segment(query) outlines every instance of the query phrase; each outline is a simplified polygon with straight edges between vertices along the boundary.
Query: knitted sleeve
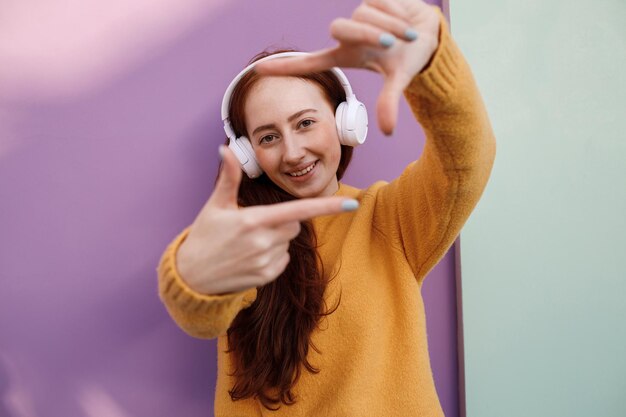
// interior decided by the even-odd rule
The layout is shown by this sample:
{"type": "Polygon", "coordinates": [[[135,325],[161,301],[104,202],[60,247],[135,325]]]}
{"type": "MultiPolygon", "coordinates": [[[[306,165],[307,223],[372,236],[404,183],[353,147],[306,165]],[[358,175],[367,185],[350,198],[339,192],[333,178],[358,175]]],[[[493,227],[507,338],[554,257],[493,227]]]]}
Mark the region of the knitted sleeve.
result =
{"type": "Polygon", "coordinates": [[[495,158],[495,140],[485,108],[469,67],[451,37],[445,19],[442,15],[439,46],[428,67],[415,77],[405,91],[405,96],[415,116],[425,131],[426,141],[421,157],[406,168],[402,175],[380,190],[377,206],[381,207],[375,221],[386,230],[391,230],[392,244],[404,252],[416,278],[420,282],[445,254],[454,241],[479,199],[486,185],[495,158]]]}
{"type": "Polygon", "coordinates": [[[159,295],[170,315],[179,327],[191,336],[202,338],[214,338],[224,334],[239,311],[248,306],[256,299],[256,289],[252,288],[246,291],[222,295],[207,295],[196,292],[187,285],[178,272],[176,266],[176,254],[179,247],[189,233],[187,228],[170,244],[163,254],[157,270],[159,295]]]}

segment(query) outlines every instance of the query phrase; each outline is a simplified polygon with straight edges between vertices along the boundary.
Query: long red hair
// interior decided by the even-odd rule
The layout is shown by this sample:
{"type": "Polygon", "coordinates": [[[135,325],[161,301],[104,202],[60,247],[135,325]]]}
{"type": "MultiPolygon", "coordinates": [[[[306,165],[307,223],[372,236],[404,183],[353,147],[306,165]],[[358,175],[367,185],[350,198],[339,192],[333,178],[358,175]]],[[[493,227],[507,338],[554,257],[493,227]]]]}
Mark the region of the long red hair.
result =
{"type": "MultiPolygon", "coordinates": [[[[313,373],[320,372],[306,359],[310,348],[317,350],[311,341],[311,335],[322,317],[332,313],[337,307],[328,308],[323,299],[328,280],[321,267],[316,249],[316,237],[310,221],[301,222],[301,232],[289,245],[290,261],[285,270],[277,279],[257,289],[257,298],[251,306],[239,312],[228,330],[228,352],[231,356],[234,369],[235,384],[229,392],[233,401],[248,398],[257,398],[267,409],[278,409],[281,404],[290,405],[297,401],[293,389],[303,370],[313,373]]],[[[259,178],[251,179],[244,175],[239,190],[238,201],[241,206],[264,205],[288,201],[296,198],[274,184],[264,173],[259,178]]],[[[239,82],[233,92],[229,110],[229,117],[234,130],[238,136],[247,135],[244,114],[244,107],[248,94],[261,77],[251,70],[239,82]]],[[[336,76],[330,71],[297,76],[319,86],[333,109],[346,99],[345,91],[336,76]]],[[[341,179],[352,157],[353,148],[343,145],[336,178],[341,179]]],[[[270,53],[265,52],[256,56],[251,62],[284,50],[270,53]]]]}

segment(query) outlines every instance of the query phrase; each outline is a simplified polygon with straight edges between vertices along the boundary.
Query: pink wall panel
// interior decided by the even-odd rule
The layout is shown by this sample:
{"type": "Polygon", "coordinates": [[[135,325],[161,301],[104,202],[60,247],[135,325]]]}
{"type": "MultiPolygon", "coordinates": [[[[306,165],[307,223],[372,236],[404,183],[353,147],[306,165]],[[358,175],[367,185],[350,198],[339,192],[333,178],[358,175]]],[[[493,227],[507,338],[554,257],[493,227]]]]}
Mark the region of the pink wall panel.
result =
{"type": "MultiPolygon", "coordinates": [[[[306,50],[330,46],[327,27],[333,16],[347,15],[358,2],[310,1],[258,2],[176,2],[163,0],[152,6],[111,2],[99,7],[75,1],[74,8],[30,11],[21,6],[9,10],[9,23],[0,32],[0,121],[0,391],[0,416],[211,416],[215,368],[215,342],[191,339],[182,333],[169,318],[157,297],[155,268],[162,249],[179,230],[190,223],[212,189],[218,161],[217,146],[224,140],[219,114],[220,97],[229,80],[252,55],[269,45],[296,46],[306,50]],[[44,13],[48,19],[36,26],[28,16],[44,13]]],[[[453,255],[449,254],[430,275],[424,288],[429,324],[429,342],[438,390],[447,416],[457,416],[456,320],[453,255]]],[[[418,156],[424,140],[406,106],[401,107],[401,123],[392,139],[381,136],[373,122],[368,144],[357,151],[345,182],[360,186],[396,176],[407,163],[418,156]]],[[[380,82],[372,74],[349,72],[358,96],[373,109],[380,82]]]]}

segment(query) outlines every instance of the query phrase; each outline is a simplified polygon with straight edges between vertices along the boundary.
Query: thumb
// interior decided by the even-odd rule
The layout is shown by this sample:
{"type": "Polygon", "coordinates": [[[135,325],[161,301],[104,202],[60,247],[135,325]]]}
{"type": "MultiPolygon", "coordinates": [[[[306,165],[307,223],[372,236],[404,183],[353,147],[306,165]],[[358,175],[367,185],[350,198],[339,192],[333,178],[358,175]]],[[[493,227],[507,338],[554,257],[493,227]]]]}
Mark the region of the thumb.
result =
{"type": "Polygon", "coordinates": [[[236,157],[232,151],[225,145],[221,145],[219,151],[222,158],[222,163],[218,178],[213,192],[209,200],[209,204],[215,207],[237,209],[237,200],[238,192],[242,177],[242,170],[236,157]]]}
{"type": "Polygon", "coordinates": [[[384,79],[384,84],[377,100],[377,118],[379,126],[383,133],[390,136],[392,134],[397,122],[399,101],[405,86],[401,78],[396,76],[384,79]]]}

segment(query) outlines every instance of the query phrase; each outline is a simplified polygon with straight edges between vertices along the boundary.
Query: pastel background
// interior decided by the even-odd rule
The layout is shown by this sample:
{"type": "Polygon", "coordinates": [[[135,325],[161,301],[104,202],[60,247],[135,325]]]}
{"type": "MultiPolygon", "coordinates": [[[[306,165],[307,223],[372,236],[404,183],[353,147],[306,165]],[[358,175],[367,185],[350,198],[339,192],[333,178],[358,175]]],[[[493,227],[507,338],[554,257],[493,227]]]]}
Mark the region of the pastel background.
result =
{"type": "MultiPolygon", "coordinates": [[[[217,147],[224,139],[219,110],[223,89],[250,57],[268,46],[294,46],[307,51],[333,45],[326,28],[334,16],[348,16],[358,1],[287,1],[240,2],[152,0],[121,1],[69,0],[61,6],[54,1],[3,1],[0,19],[0,357],[0,417],[71,416],[106,417],[163,416],[212,416],[215,373],[215,342],[192,339],[180,331],[169,318],[157,297],[155,269],[161,252],[178,231],[190,223],[211,192],[218,164],[217,147]]],[[[428,317],[430,350],[439,395],[448,417],[458,415],[454,255],[450,253],[431,274],[424,287],[428,317]]],[[[345,182],[360,186],[397,176],[405,165],[420,154],[424,138],[404,103],[395,136],[383,138],[372,116],[369,142],[358,150],[345,182]]],[[[349,71],[357,96],[373,109],[381,83],[375,74],[349,71]]]]}
{"type": "Polygon", "coordinates": [[[623,268],[626,251],[626,30],[626,3],[621,0],[592,1],[574,0],[486,1],[455,1],[451,5],[453,33],[470,61],[488,106],[498,141],[498,153],[491,181],[479,206],[461,234],[461,252],[467,417],[581,417],[585,416],[620,417],[626,416],[626,273],[623,268]]]}

